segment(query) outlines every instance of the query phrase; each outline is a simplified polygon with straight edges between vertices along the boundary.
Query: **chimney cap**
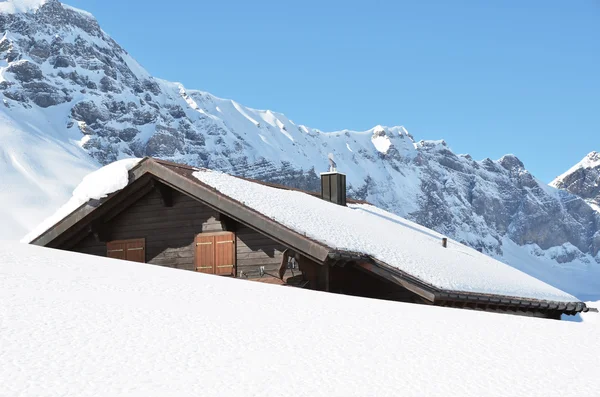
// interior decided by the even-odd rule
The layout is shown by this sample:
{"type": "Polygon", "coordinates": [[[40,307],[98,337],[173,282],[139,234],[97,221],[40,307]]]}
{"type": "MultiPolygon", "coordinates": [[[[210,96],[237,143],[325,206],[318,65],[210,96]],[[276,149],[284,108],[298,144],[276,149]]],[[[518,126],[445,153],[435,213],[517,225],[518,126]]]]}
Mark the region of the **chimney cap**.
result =
{"type": "Polygon", "coordinates": [[[326,175],[335,175],[333,174],[340,175],[346,175],[346,174],[336,171],[331,171],[329,172],[324,172],[320,173],[321,176],[326,175]]]}

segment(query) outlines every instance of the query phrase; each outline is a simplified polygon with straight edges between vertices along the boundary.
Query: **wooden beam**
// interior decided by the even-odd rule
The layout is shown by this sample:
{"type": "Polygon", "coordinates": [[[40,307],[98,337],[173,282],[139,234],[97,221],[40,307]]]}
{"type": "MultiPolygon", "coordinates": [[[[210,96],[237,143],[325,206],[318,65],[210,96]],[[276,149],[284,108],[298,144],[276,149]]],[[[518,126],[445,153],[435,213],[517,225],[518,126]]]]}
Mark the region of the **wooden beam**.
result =
{"type": "Polygon", "coordinates": [[[329,265],[325,264],[327,265],[321,266],[318,268],[317,281],[317,289],[321,291],[329,292],[330,288],[330,269],[329,265]]]}
{"type": "Polygon", "coordinates": [[[435,300],[435,293],[424,286],[420,285],[415,281],[402,277],[391,269],[386,269],[375,264],[366,262],[361,262],[356,265],[357,267],[380,276],[394,283],[399,285],[412,292],[433,303],[435,300]]]}

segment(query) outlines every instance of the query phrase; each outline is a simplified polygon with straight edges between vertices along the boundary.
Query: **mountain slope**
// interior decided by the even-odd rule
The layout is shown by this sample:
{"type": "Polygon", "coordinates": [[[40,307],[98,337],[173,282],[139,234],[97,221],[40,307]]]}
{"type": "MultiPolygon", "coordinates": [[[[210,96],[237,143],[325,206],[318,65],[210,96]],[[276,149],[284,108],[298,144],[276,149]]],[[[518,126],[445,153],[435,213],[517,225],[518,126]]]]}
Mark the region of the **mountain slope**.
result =
{"type": "Polygon", "coordinates": [[[2,223],[0,230],[0,239],[13,238],[32,228],[52,211],[64,203],[71,195],[72,191],[82,177],[99,166],[76,142],[79,137],[73,137],[52,118],[52,112],[43,112],[35,108],[28,109],[16,108],[10,111],[0,106],[0,219],[2,223]]]}
{"type": "Polygon", "coordinates": [[[294,123],[284,115],[267,110],[250,109],[230,100],[222,99],[205,92],[187,89],[181,84],[153,78],[124,50],[104,32],[90,14],[63,5],[55,0],[16,0],[0,4],[0,26],[4,34],[0,42],[0,92],[4,106],[0,105],[7,145],[3,145],[2,172],[10,176],[2,190],[14,192],[2,197],[2,218],[10,219],[11,228],[3,228],[0,237],[19,238],[46,214],[51,212],[88,170],[124,157],[153,156],[317,191],[319,184],[318,173],[328,169],[328,154],[333,153],[338,169],[348,174],[349,194],[394,212],[502,259],[511,258],[511,264],[581,298],[600,296],[600,216],[582,199],[569,193],[548,187],[536,180],[516,157],[509,155],[499,160],[474,161],[469,155],[455,155],[444,141],[417,141],[402,127],[377,127],[361,132],[346,130],[328,133],[294,123]],[[26,214],[16,208],[37,208],[36,213],[26,214]]]}
{"type": "Polygon", "coordinates": [[[596,152],[591,152],[573,167],[550,183],[553,187],[567,191],[582,198],[588,202],[596,211],[600,212],[600,153],[596,152]]]}

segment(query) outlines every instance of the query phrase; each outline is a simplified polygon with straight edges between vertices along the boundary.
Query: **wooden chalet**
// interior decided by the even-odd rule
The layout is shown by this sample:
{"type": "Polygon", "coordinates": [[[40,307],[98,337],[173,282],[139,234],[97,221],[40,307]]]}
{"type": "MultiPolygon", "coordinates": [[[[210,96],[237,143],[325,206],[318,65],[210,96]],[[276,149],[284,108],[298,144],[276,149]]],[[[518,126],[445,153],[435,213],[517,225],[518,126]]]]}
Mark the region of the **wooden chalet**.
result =
{"type": "MultiPolygon", "coordinates": [[[[192,175],[197,168],[146,157],[129,171],[129,185],[101,200],[90,200],[33,240],[32,244],[69,251],[146,263],[217,275],[290,285],[324,291],[407,302],[553,318],[588,310],[583,302],[559,302],[499,295],[446,290],[433,286],[412,275],[364,254],[344,251],[310,238],[262,214],[200,181],[192,175]]],[[[322,175],[322,193],[304,192],[339,205],[358,202],[346,198],[345,175],[333,172],[322,175]]],[[[276,189],[289,189],[282,186],[252,181],[276,189]]]]}

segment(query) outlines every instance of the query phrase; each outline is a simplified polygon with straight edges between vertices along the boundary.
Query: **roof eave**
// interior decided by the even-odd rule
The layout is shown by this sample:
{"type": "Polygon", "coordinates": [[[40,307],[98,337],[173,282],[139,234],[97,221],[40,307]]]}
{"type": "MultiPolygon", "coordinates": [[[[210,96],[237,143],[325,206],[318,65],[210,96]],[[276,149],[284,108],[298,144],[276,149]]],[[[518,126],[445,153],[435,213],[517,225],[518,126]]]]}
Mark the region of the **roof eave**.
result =
{"type": "Polygon", "coordinates": [[[441,301],[470,302],[475,303],[490,304],[502,306],[513,306],[521,308],[525,310],[540,311],[557,311],[569,314],[573,314],[587,311],[587,307],[585,303],[580,301],[568,302],[545,300],[529,298],[506,296],[480,293],[442,290],[437,294],[436,298],[441,301]]]}
{"type": "Polygon", "coordinates": [[[582,302],[563,302],[533,299],[533,298],[516,297],[460,291],[445,290],[434,286],[396,268],[363,254],[340,251],[334,251],[330,253],[330,259],[353,261],[361,268],[376,274],[415,293],[433,304],[444,301],[464,302],[482,304],[490,304],[502,306],[518,307],[523,310],[542,311],[559,311],[563,313],[572,314],[587,311],[587,306],[582,302]]]}

